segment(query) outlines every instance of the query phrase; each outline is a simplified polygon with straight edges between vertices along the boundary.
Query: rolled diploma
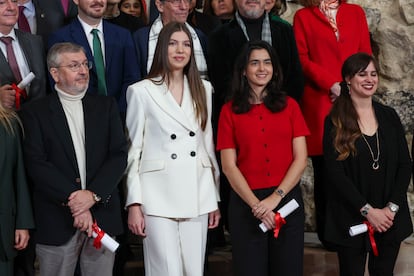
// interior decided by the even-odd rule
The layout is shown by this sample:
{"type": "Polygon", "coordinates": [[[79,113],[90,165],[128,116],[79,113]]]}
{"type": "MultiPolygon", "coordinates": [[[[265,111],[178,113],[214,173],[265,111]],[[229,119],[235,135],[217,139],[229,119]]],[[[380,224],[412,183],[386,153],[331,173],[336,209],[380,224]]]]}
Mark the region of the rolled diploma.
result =
{"type": "MultiPolygon", "coordinates": [[[[115,241],[112,237],[105,233],[101,240],[102,245],[106,247],[106,248],[112,252],[115,252],[118,247],[119,247],[119,243],[115,241]]],[[[94,239],[95,238],[97,237],[97,233],[94,231],[92,231],[92,235],[94,239]]]]}
{"type": "MultiPolygon", "coordinates": [[[[299,207],[299,205],[295,199],[293,199],[290,201],[277,211],[280,215],[283,218],[287,217],[292,212],[299,207]]],[[[267,232],[268,230],[264,223],[262,223],[259,225],[260,229],[264,232],[267,232]]]]}
{"type": "Polygon", "coordinates": [[[23,89],[28,85],[32,82],[31,81],[35,78],[35,76],[33,72],[30,72],[29,74],[25,76],[17,86],[18,88],[23,89]]]}
{"type": "Polygon", "coordinates": [[[349,228],[349,233],[351,237],[367,232],[368,230],[368,228],[366,224],[358,224],[360,225],[355,225],[349,228]]]}

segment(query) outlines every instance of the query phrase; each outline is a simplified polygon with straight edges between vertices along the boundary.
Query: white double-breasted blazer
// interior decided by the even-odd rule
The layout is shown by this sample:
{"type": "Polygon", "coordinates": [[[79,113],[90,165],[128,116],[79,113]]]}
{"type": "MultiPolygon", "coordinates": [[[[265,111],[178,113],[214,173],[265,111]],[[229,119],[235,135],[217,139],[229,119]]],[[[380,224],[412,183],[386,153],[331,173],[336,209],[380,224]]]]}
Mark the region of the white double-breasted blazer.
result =
{"type": "Polygon", "coordinates": [[[147,79],[131,85],[127,90],[127,110],[126,123],[131,144],[128,156],[126,206],[136,203],[141,203],[145,214],[150,215],[174,218],[192,218],[218,209],[219,193],[219,171],[215,155],[212,132],[211,120],[212,98],[212,85],[207,81],[202,81],[205,87],[208,109],[208,119],[206,127],[203,131],[196,117],[192,98],[189,90],[187,77],[185,78],[182,102],[181,106],[176,102],[165,83],[158,85],[147,79]]]}

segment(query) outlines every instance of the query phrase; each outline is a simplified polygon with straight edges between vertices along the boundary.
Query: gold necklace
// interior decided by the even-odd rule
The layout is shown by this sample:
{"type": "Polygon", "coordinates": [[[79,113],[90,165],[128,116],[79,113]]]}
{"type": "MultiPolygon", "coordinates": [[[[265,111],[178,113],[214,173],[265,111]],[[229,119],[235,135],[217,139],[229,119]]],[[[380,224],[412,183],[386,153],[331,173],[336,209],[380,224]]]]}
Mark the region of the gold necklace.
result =
{"type": "Polygon", "coordinates": [[[378,135],[378,131],[376,131],[375,136],[376,134],[377,152],[377,156],[375,159],[373,151],[371,147],[366,139],[364,134],[362,134],[363,139],[368,147],[369,150],[373,161],[372,168],[374,170],[378,170],[380,165],[379,166],[380,148],[379,139],[378,135]]]}

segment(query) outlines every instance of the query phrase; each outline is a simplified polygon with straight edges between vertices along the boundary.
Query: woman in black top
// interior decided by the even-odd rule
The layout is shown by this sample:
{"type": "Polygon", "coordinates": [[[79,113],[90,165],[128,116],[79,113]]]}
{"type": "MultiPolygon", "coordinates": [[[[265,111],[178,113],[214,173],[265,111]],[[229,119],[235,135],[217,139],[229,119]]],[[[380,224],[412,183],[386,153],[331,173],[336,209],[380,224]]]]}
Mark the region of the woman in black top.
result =
{"type": "Polygon", "coordinates": [[[364,275],[367,252],[369,252],[368,268],[371,275],[392,275],[399,250],[401,241],[412,233],[412,225],[408,207],[406,194],[411,174],[411,162],[405,134],[399,118],[394,109],[373,101],[372,97],[378,87],[378,65],[372,56],[364,53],[351,55],[343,64],[342,73],[341,93],[326,120],[323,144],[328,191],[327,210],[327,218],[325,226],[326,239],[336,246],[339,262],[341,275],[364,275]],[[349,227],[365,222],[374,230],[373,239],[366,233],[350,237],[349,227]],[[380,254],[375,256],[375,247],[380,254]]]}

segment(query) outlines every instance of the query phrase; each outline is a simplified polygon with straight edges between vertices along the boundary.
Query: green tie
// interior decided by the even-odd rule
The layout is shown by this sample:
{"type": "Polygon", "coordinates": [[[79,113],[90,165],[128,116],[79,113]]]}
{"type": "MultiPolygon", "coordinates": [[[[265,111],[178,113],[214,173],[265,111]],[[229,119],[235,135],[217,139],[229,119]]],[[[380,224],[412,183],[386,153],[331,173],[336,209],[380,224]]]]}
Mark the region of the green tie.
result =
{"type": "Polygon", "coordinates": [[[101,45],[100,39],[98,35],[98,29],[92,29],[91,33],[93,34],[93,52],[97,75],[98,81],[98,94],[103,95],[107,95],[107,91],[105,77],[105,70],[101,45]]]}

